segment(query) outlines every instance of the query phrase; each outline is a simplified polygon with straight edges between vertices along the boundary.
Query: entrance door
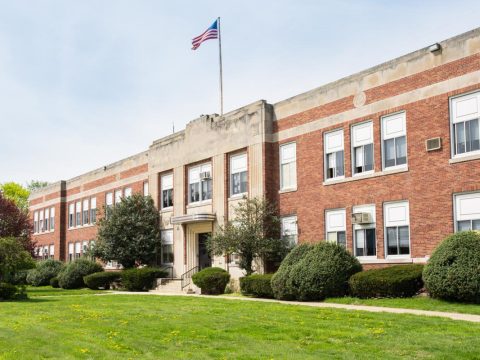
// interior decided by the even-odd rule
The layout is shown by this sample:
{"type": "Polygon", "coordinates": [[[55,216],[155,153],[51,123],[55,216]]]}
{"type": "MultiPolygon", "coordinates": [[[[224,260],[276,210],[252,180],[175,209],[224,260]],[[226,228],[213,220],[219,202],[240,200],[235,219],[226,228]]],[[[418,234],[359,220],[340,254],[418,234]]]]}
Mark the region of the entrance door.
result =
{"type": "Polygon", "coordinates": [[[212,260],[210,254],[207,249],[207,239],[210,235],[210,233],[202,233],[198,234],[198,247],[199,253],[198,251],[199,260],[198,258],[199,269],[201,270],[205,268],[213,266],[212,265],[212,260]]]}

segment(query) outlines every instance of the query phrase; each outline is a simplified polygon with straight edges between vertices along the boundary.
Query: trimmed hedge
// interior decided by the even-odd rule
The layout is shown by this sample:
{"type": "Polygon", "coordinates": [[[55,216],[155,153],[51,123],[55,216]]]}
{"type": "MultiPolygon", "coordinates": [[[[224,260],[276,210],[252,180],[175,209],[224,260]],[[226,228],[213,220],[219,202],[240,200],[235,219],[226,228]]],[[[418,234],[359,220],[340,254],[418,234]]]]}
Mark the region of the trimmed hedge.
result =
{"type": "Polygon", "coordinates": [[[0,300],[10,300],[14,298],[17,293],[18,290],[16,286],[8,283],[0,283],[0,300]]]}
{"type": "Polygon", "coordinates": [[[125,289],[129,291],[147,291],[153,288],[155,279],[165,277],[168,275],[166,271],[156,268],[144,267],[146,268],[135,268],[123,270],[121,273],[121,278],[122,284],[125,289]]]}
{"type": "Polygon", "coordinates": [[[362,270],[361,266],[357,259],[350,254],[344,247],[327,241],[323,241],[316,244],[303,247],[297,252],[292,252],[295,262],[287,256],[285,267],[283,261],[278,271],[272,279],[272,287],[276,297],[280,299],[289,300],[295,299],[301,301],[309,301],[322,300],[328,297],[333,297],[344,296],[348,291],[348,280],[354,274],[362,270]]]}
{"type": "Polygon", "coordinates": [[[53,277],[55,278],[50,279],[50,285],[54,288],[60,288],[58,277],[53,277]]]}
{"type": "Polygon", "coordinates": [[[77,259],[69,264],[61,270],[57,277],[58,277],[59,286],[65,289],[72,289],[85,287],[84,276],[94,273],[104,271],[101,265],[91,260],[83,259],[77,259]]]}
{"type": "Polygon", "coordinates": [[[210,267],[204,269],[197,273],[192,276],[193,283],[201,289],[202,294],[213,295],[218,295],[223,294],[228,283],[230,279],[230,274],[223,269],[216,267],[210,267]]]}
{"type": "Polygon", "coordinates": [[[88,275],[83,278],[85,283],[87,287],[93,290],[102,289],[109,290],[112,282],[119,281],[121,277],[120,272],[107,272],[103,271],[88,275]]]}
{"type": "Polygon", "coordinates": [[[350,291],[351,295],[361,298],[390,297],[411,297],[418,293],[423,286],[422,275],[423,265],[415,264],[410,264],[406,265],[397,265],[385,268],[368,270],[354,274],[349,281],[350,291]]]}
{"type": "Polygon", "coordinates": [[[252,275],[240,278],[240,286],[242,294],[246,295],[250,295],[261,298],[274,298],[274,295],[271,284],[271,281],[273,274],[266,274],[262,275],[258,274],[254,274],[252,275]]]}
{"type": "Polygon", "coordinates": [[[37,263],[36,268],[32,269],[28,271],[26,279],[27,283],[33,286],[42,286],[49,285],[50,279],[58,275],[64,266],[64,264],[60,261],[51,259],[47,259],[37,263]]]}
{"type": "Polygon", "coordinates": [[[432,297],[450,300],[465,302],[480,303],[480,232],[476,231],[466,231],[454,234],[446,238],[433,252],[430,259],[424,269],[423,278],[426,288],[432,297]]]}

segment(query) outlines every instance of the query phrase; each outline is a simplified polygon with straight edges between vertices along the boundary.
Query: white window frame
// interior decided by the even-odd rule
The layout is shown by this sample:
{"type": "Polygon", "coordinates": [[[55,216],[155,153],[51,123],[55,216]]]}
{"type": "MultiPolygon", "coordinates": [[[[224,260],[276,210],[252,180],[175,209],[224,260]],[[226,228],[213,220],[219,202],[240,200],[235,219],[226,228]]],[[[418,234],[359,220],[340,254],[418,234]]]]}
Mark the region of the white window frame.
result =
{"type": "Polygon", "coordinates": [[[365,205],[353,206],[352,210],[352,214],[355,213],[369,213],[372,217],[373,222],[369,224],[352,224],[353,251],[354,255],[361,260],[369,260],[378,258],[378,254],[377,250],[378,248],[377,243],[376,214],[376,208],[374,204],[365,205]],[[375,233],[375,255],[365,255],[361,256],[357,255],[357,249],[356,242],[357,244],[356,233],[357,230],[366,230],[369,229],[374,229],[375,233]]]}
{"type": "Polygon", "coordinates": [[[291,245],[295,245],[298,244],[298,224],[297,215],[290,215],[286,216],[282,216],[280,220],[281,220],[281,236],[282,238],[289,237],[293,237],[290,240],[291,245]],[[292,227],[294,228],[292,232],[287,228],[292,227]]]}
{"type": "Polygon", "coordinates": [[[50,231],[54,231],[55,227],[55,207],[51,207],[50,210],[50,231]]]}
{"type": "Polygon", "coordinates": [[[143,194],[144,196],[148,196],[149,194],[149,183],[148,181],[144,181],[143,186],[143,194]]]}
{"type": "Polygon", "coordinates": [[[69,205],[69,213],[68,224],[68,228],[70,229],[74,228],[75,224],[75,203],[73,202],[72,201],[69,205]],[[70,220],[71,218],[71,222],[70,220]]]}
{"type": "Polygon", "coordinates": [[[75,255],[74,244],[73,242],[69,242],[68,245],[68,261],[70,262],[74,260],[75,259],[75,255]]]}
{"type": "Polygon", "coordinates": [[[44,228],[45,232],[50,232],[50,210],[51,209],[47,208],[45,209],[44,210],[44,228]]]}
{"type": "MultiPolygon", "coordinates": [[[[402,111],[386,115],[381,117],[381,143],[382,169],[387,171],[400,169],[404,169],[408,168],[408,143],[407,130],[406,111],[402,111]],[[385,141],[398,138],[404,136],[405,136],[405,155],[406,159],[404,164],[386,167],[386,154],[385,141]],[[402,118],[403,130],[399,131],[393,135],[386,135],[386,129],[385,131],[387,121],[396,119],[397,118],[402,118]]],[[[396,140],[394,148],[396,153],[396,140]]]]}
{"type": "Polygon", "coordinates": [[[480,150],[476,150],[462,153],[460,154],[456,154],[456,141],[455,124],[473,120],[478,119],[479,127],[479,138],[480,136],[480,91],[477,90],[475,91],[451,97],[449,102],[450,104],[450,129],[451,157],[452,159],[472,156],[480,155],[480,150]],[[458,102],[470,100],[476,101],[477,110],[478,111],[463,115],[458,115],[456,106],[458,102]]]}
{"type": "Polygon", "coordinates": [[[95,224],[96,223],[97,211],[96,197],[94,196],[90,198],[90,222],[91,224],[95,224]]]}
{"type": "Polygon", "coordinates": [[[132,194],[132,188],[130,187],[126,187],[124,190],[124,197],[127,198],[131,196],[132,194]]]}
{"type": "Polygon", "coordinates": [[[208,203],[212,201],[213,195],[213,179],[212,166],[211,162],[207,162],[199,165],[192,166],[188,168],[188,204],[208,203]],[[207,182],[208,181],[212,181],[212,197],[203,199],[202,194],[203,194],[202,187],[203,182],[207,182]],[[199,200],[195,201],[191,201],[191,185],[197,183],[199,184],[199,200]],[[206,180],[200,180],[200,173],[210,171],[210,179],[206,180]],[[197,178],[192,179],[192,173],[198,172],[198,181],[193,181],[197,178]]]}
{"type": "Polygon", "coordinates": [[[82,254],[82,243],[80,241],[76,241],[75,244],[74,259],[76,259],[81,258],[82,254]],[[78,253],[78,258],[77,256],[78,253]]]}
{"type": "Polygon", "coordinates": [[[38,231],[39,227],[39,215],[38,211],[35,211],[34,214],[34,234],[36,234],[40,231],[38,231]]]}
{"type": "Polygon", "coordinates": [[[373,121],[369,120],[369,121],[362,122],[351,126],[351,156],[352,176],[361,176],[374,173],[375,171],[375,157],[374,140],[373,125],[373,121]],[[363,166],[365,166],[365,160],[364,147],[371,144],[372,146],[372,170],[363,171],[359,173],[355,172],[356,165],[355,161],[356,157],[355,149],[362,146],[363,166]],[[365,138],[357,139],[356,134],[366,128],[369,133],[370,137],[369,139],[365,138]]]}
{"type": "Polygon", "coordinates": [[[386,202],[383,204],[384,232],[384,254],[386,259],[407,259],[411,258],[412,251],[411,244],[411,230],[410,219],[409,200],[402,200],[400,201],[396,201],[386,202]],[[409,240],[409,254],[388,255],[388,248],[387,227],[400,227],[402,226],[408,226],[409,240]],[[397,221],[391,221],[387,218],[388,214],[389,207],[397,207],[402,204],[406,205],[407,217],[407,222],[397,221]]]}
{"type": "Polygon", "coordinates": [[[49,255],[50,259],[54,259],[54,251],[55,253],[54,247],[55,249],[54,244],[50,244],[52,245],[49,245],[49,255]]]}
{"type": "Polygon", "coordinates": [[[280,178],[280,191],[297,190],[297,161],[296,142],[288,142],[290,143],[281,144],[279,148],[279,156],[280,178]],[[283,166],[281,165],[290,165],[295,169],[291,170],[289,166],[289,171],[294,171],[288,175],[293,178],[289,180],[291,180],[291,184],[285,184],[285,175],[283,172],[283,166]],[[286,158],[284,155],[290,148],[293,149],[293,154],[295,155],[286,158]]]}
{"type": "Polygon", "coordinates": [[[163,260],[163,245],[172,245],[172,253],[174,257],[174,236],[173,229],[166,229],[161,231],[161,251],[160,258],[162,265],[173,265],[174,261],[172,262],[164,263],[163,260]]]}
{"type": "Polygon", "coordinates": [[[115,205],[119,204],[122,200],[123,196],[123,192],[122,189],[116,189],[114,193],[114,203],[115,205]]]}
{"type": "Polygon", "coordinates": [[[82,207],[82,203],[81,201],[77,201],[75,204],[75,223],[76,227],[82,226],[82,207]]]}
{"type": "Polygon", "coordinates": [[[247,153],[245,152],[243,153],[230,155],[229,164],[229,181],[230,185],[229,194],[230,197],[240,197],[248,193],[249,182],[248,175],[248,160],[247,153]],[[237,193],[233,194],[233,178],[235,174],[240,174],[240,182],[241,180],[242,173],[246,173],[247,181],[246,188],[244,192],[237,193]],[[235,161],[244,161],[244,165],[236,168],[233,168],[235,161]]]}
{"type": "Polygon", "coordinates": [[[40,233],[44,232],[44,211],[43,209],[39,211],[39,231],[40,233]]]}
{"type": "Polygon", "coordinates": [[[347,248],[348,243],[347,240],[346,216],[346,208],[338,208],[336,209],[329,209],[325,210],[325,217],[324,215],[325,223],[325,240],[331,242],[335,242],[332,240],[330,240],[328,234],[331,233],[336,233],[335,243],[338,244],[338,232],[345,232],[345,247],[347,248]],[[330,216],[339,216],[343,214],[343,225],[335,227],[331,224],[329,220],[330,216]]]}
{"type": "Polygon", "coordinates": [[[89,199],[87,198],[88,199],[83,199],[82,216],[82,223],[84,226],[90,224],[90,220],[89,203],[89,199]],[[86,214],[86,219],[85,217],[86,214]]]}
{"type": "Polygon", "coordinates": [[[172,172],[165,174],[161,175],[160,181],[161,185],[160,194],[160,205],[161,209],[166,210],[172,209],[173,208],[173,180],[174,182],[173,172],[172,172]],[[172,190],[172,205],[164,207],[163,204],[164,200],[164,196],[163,192],[168,190],[172,190]]]}
{"type": "Polygon", "coordinates": [[[462,215],[457,213],[460,207],[460,201],[468,199],[474,199],[480,203],[480,191],[475,191],[471,192],[467,192],[457,193],[453,194],[453,196],[454,232],[458,232],[458,221],[470,221],[470,229],[472,229],[472,222],[475,220],[480,220],[480,213],[471,213],[462,215]]]}
{"type": "Polygon", "coordinates": [[[345,157],[344,134],[344,129],[336,129],[324,133],[324,179],[326,182],[339,180],[345,178],[345,157]],[[343,152],[343,175],[336,176],[337,169],[336,164],[337,155],[339,152],[343,152]],[[329,154],[334,154],[335,170],[335,176],[329,178],[327,177],[329,168],[328,157],[329,154]],[[340,143],[336,144],[330,144],[328,139],[336,137],[337,135],[341,139],[340,143]]]}

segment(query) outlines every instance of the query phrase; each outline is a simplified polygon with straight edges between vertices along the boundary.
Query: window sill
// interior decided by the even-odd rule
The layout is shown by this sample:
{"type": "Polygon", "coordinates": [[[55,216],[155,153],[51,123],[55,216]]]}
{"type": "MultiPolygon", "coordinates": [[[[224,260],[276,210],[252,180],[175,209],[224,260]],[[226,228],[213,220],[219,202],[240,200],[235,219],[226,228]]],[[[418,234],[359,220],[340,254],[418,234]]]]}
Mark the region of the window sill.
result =
{"type": "Polygon", "coordinates": [[[240,193],[242,194],[237,194],[232,196],[228,198],[228,201],[232,201],[239,200],[247,198],[248,193],[240,193]]]}
{"type": "Polygon", "coordinates": [[[293,192],[296,192],[297,190],[296,186],[295,188],[288,188],[279,190],[279,192],[277,193],[281,194],[293,192]]]}
{"type": "Polygon", "coordinates": [[[187,209],[199,207],[207,205],[211,205],[212,204],[212,200],[210,199],[208,200],[202,201],[191,203],[187,205],[187,209]]]}
{"type": "Polygon", "coordinates": [[[388,257],[385,259],[372,258],[368,258],[364,257],[365,258],[358,258],[359,262],[362,264],[396,264],[409,263],[413,263],[414,261],[412,258],[408,257],[404,257],[394,258],[388,257]]]}
{"type": "Polygon", "coordinates": [[[162,213],[166,213],[173,212],[173,206],[171,207],[163,208],[159,211],[162,213]]]}
{"type": "Polygon", "coordinates": [[[380,172],[365,174],[360,174],[352,177],[336,180],[332,180],[322,182],[325,186],[338,184],[350,182],[360,180],[375,178],[377,177],[390,175],[408,172],[408,167],[401,167],[403,168],[391,169],[385,170],[380,172]]]}
{"type": "Polygon", "coordinates": [[[52,231],[47,231],[35,233],[31,234],[34,236],[37,236],[50,234],[54,233],[54,230],[50,230],[52,231]]]}
{"type": "Polygon", "coordinates": [[[68,228],[67,230],[77,230],[87,228],[95,227],[96,226],[96,222],[95,224],[89,224],[73,227],[68,228]]]}
{"type": "Polygon", "coordinates": [[[449,160],[449,164],[452,164],[464,162],[473,160],[477,160],[480,159],[480,153],[474,153],[476,154],[460,155],[460,156],[458,155],[453,158],[449,160]]]}

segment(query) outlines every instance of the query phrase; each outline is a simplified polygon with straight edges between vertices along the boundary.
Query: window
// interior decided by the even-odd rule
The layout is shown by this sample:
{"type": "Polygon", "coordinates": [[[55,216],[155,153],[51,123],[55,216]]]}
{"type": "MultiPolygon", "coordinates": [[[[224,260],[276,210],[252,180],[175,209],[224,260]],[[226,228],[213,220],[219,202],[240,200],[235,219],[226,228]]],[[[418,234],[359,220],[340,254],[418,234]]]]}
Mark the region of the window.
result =
{"type": "Polygon", "coordinates": [[[83,241],[82,244],[82,256],[86,256],[87,253],[89,249],[89,246],[88,241],[83,241]]]}
{"type": "Polygon", "coordinates": [[[55,207],[51,207],[50,212],[50,230],[53,231],[54,231],[55,225],[55,207]]]}
{"type": "Polygon", "coordinates": [[[85,225],[89,223],[89,199],[84,199],[83,202],[83,225],[85,225]]]}
{"type": "Polygon", "coordinates": [[[105,202],[106,206],[105,213],[105,215],[108,219],[108,214],[109,214],[112,208],[113,204],[113,193],[110,192],[106,194],[106,198],[105,202]]]}
{"type": "Polygon", "coordinates": [[[44,221],[43,223],[44,217],[44,211],[42,210],[40,210],[39,215],[40,213],[39,218],[39,228],[40,232],[43,232],[44,230],[44,221]]]}
{"type": "Polygon", "coordinates": [[[355,256],[360,257],[376,257],[376,240],[375,217],[375,205],[367,205],[363,206],[357,206],[353,207],[353,213],[369,213],[372,219],[372,223],[364,224],[353,224],[354,236],[354,246],[355,256]]]}
{"type": "Polygon", "coordinates": [[[386,256],[405,256],[410,254],[409,216],[409,202],[395,202],[393,203],[388,203],[384,204],[385,229],[386,239],[386,256]]]}
{"type": "Polygon", "coordinates": [[[122,198],[122,190],[120,189],[121,190],[116,190],[115,193],[115,205],[119,204],[121,202],[122,198]]]}
{"type": "Polygon", "coordinates": [[[383,169],[405,166],[407,163],[407,155],[406,132],[406,116],[405,112],[404,112],[382,117],[382,128],[383,150],[383,169]]]}
{"type": "Polygon", "coordinates": [[[346,246],[346,209],[338,209],[336,210],[327,210],[325,213],[325,217],[327,240],[335,243],[339,245],[346,246]]]}
{"type": "Polygon", "coordinates": [[[480,92],[469,94],[451,99],[451,111],[452,133],[452,155],[456,156],[464,154],[480,153],[480,129],[479,125],[480,113],[480,92]]]}
{"type": "Polygon", "coordinates": [[[130,187],[128,187],[124,189],[124,197],[127,198],[131,196],[132,194],[132,188],[130,187]]]}
{"type": "Polygon", "coordinates": [[[45,260],[49,258],[49,246],[44,246],[43,249],[43,254],[42,258],[45,260]]]}
{"type": "Polygon", "coordinates": [[[173,175],[171,172],[170,174],[162,175],[161,178],[161,206],[163,209],[172,207],[173,205],[173,175]]]}
{"type": "Polygon", "coordinates": [[[480,230],[480,192],[460,194],[455,195],[455,232],[474,230],[480,230]]]}
{"type": "Polygon", "coordinates": [[[82,225],[82,221],[81,216],[82,216],[81,209],[82,205],[80,201],[79,201],[77,202],[76,203],[76,225],[77,227],[82,225]]]}
{"type": "Polygon", "coordinates": [[[54,259],[54,245],[50,245],[49,248],[49,253],[50,259],[54,259]]]}
{"type": "Polygon", "coordinates": [[[373,171],[374,167],[373,146],[373,122],[369,122],[356,125],[352,127],[352,153],[353,175],[373,171]]]}
{"type": "Polygon", "coordinates": [[[280,171],[281,185],[280,183],[281,190],[296,189],[297,185],[296,162],[296,143],[288,143],[290,144],[280,145],[280,171]]]}
{"type": "Polygon", "coordinates": [[[161,260],[162,264],[171,264],[174,262],[173,243],[173,230],[163,230],[161,233],[161,260]]]}
{"type": "Polygon", "coordinates": [[[291,245],[296,245],[298,242],[297,218],[297,216],[287,216],[281,218],[281,235],[283,239],[287,239],[291,245]]]}
{"type": "Polygon", "coordinates": [[[148,182],[144,182],[143,185],[143,192],[144,196],[148,196],[149,194],[149,184],[148,182]]]}
{"type": "Polygon", "coordinates": [[[68,246],[68,255],[69,253],[68,258],[69,262],[73,261],[74,255],[74,245],[73,243],[69,243],[68,246]]]}
{"type": "Polygon", "coordinates": [[[248,189],[248,182],[247,159],[247,153],[237,155],[232,155],[230,158],[230,196],[242,194],[247,193],[248,189]]]}
{"type": "Polygon", "coordinates": [[[39,224],[38,219],[39,221],[39,216],[38,211],[35,211],[34,214],[34,233],[38,233],[39,231],[39,224]]]}
{"type": "Polygon", "coordinates": [[[50,217],[50,212],[49,208],[48,208],[44,210],[45,214],[44,225],[44,231],[49,231],[50,227],[49,221],[50,217]]]}
{"type": "Polygon", "coordinates": [[[68,224],[69,228],[72,228],[74,225],[74,203],[70,203],[69,206],[69,213],[68,224]]]}
{"type": "Polygon", "coordinates": [[[75,242],[75,259],[77,259],[81,257],[81,242],[75,242]]]}
{"type": "Polygon", "coordinates": [[[212,185],[211,168],[211,164],[205,164],[189,168],[189,203],[207,200],[212,198],[212,185]]]}
{"type": "Polygon", "coordinates": [[[343,178],[345,174],[344,169],[344,137],[343,130],[337,130],[337,131],[326,133],[324,137],[325,161],[325,167],[326,179],[343,178]]]}
{"type": "Polygon", "coordinates": [[[90,197],[90,222],[93,224],[97,223],[96,222],[96,197],[92,197],[91,199],[90,197]]]}

